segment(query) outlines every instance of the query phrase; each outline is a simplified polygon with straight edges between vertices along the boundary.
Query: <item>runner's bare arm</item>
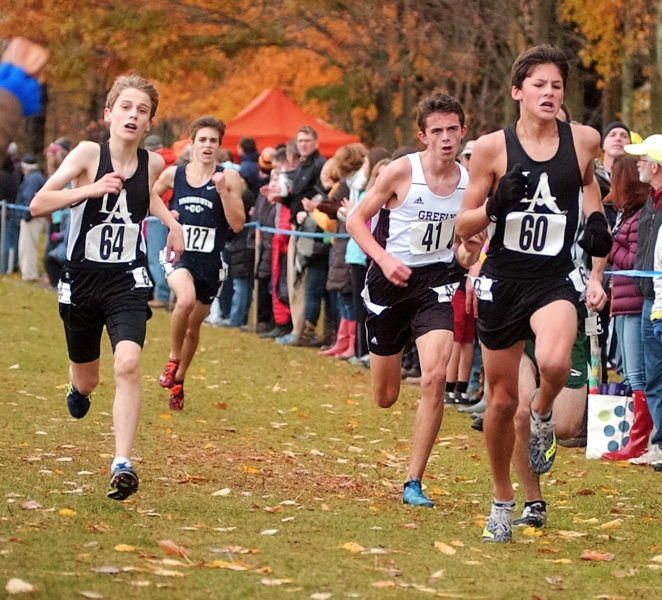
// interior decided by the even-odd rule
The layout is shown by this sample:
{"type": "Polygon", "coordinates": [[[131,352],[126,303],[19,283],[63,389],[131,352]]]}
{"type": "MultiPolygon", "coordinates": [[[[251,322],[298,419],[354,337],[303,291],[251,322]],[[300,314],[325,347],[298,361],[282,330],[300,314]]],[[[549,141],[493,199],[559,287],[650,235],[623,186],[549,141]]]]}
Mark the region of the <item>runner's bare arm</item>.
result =
{"type": "Polygon", "coordinates": [[[153,189],[157,195],[161,197],[168,189],[173,189],[174,185],[174,178],[177,167],[173,165],[166,168],[161,173],[154,184],[153,189]]]}
{"type": "Polygon", "coordinates": [[[245,212],[242,197],[242,184],[241,177],[236,170],[227,169],[221,172],[217,172],[213,175],[212,180],[215,184],[223,205],[226,218],[233,231],[237,233],[243,229],[245,222],[245,212]]]}
{"type": "Polygon", "coordinates": [[[368,191],[363,199],[350,214],[346,224],[348,232],[365,253],[379,265],[387,279],[396,285],[404,287],[411,274],[411,269],[399,260],[388,254],[385,250],[375,239],[367,224],[368,221],[377,215],[381,208],[387,206],[394,196],[397,196],[398,184],[411,179],[411,169],[408,159],[398,160],[391,163],[381,172],[372,188],[368,191]]]}
{"type": "MultiPolygon", "coordinates": [[[[184,240],[182,227],[165,205],[157,191],[157,185],[160,178],[152,186],[150,194],[150,203],[149,210],[150,214],[160,219],[164,225],[168,227],[169,231],[166,242],[166,258],[175,265],[184,251],[184,240]]],[[[162,157],[155,153],[149,152],[149,168],[150,182],[155,180],[158,173],[164,174],[168,169],[163,171],[164,162],[162,157]]]]}
{"type": "Polygon", "coordinates": [[[462,241],[456,234],[454,244],[454,250],[458,263],[463,267],[467,269],[469,268],[479,260],[481,250],[487,235],[485,230],[464,241],[462,241]]]}
{"type": "Polygon", "coordinates": [[[456,220],[456,233],[462,240],[466,240],[486,229],[490,222],[485,209],[485,202],[500,174],[505,171],[505,139],[502,130],[481,137],[477,141],[473,152],[469,170],[469,181],[464,196],[461,210],[456,220]]]}
{"type": "Polygon", "coordinates": [[[121,191],[123,184],[123,177],[117,173],[107,173],[100,179],[92,182],[99,159],[99,145],[93,142],[82,142],[67,155],[57,170],[37,193],[30,204],[30,211],[33,216],[43,216],[81,201],[87,198],[100,197],[106,194],[117,194],[121,191]],[[73,187],[64,189],[69,183],[73,183],[73,187]]]}

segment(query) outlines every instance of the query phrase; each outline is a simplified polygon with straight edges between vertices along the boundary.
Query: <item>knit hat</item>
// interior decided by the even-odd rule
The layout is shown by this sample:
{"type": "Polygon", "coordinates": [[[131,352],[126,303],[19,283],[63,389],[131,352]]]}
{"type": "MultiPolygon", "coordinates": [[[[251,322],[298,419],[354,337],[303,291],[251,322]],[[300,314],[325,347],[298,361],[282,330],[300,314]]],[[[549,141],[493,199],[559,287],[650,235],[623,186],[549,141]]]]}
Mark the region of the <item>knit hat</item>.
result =
{"type": "Polygon", "coordinates": [[[157,135],[153,134],[145,137],[144,145],[145,149],[150,150],[154,150],[159,149],[163,147],[163,143],[161,137],[157,135]]]}
{"type": "Polygon", "coordinates": [[[602,133],[602,139],[601,137],[603,143],[609,133],[614,129],[619,128],[624,129],[630,136],[630,129],[625,123],[618,121],[614,122],[610,122],[604,129],[602,133]]]}
{"type": "Polygon", "coordinates": [[[273,147],[268,147],[263,150],[258,159],[258,165],[260,170],[266,174],[270,173],[272,169],[272,161],[273,155],[275,151],[273,147]]]}

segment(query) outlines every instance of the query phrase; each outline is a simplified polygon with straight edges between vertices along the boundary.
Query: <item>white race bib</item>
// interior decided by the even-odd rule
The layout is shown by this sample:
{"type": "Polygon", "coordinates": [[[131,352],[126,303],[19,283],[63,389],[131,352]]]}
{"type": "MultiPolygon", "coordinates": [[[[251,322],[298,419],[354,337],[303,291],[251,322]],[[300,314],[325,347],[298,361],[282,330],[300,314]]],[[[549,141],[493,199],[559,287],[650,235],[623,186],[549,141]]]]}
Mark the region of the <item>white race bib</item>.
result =
{"type": "Polygon", "coordinates": [[[135,284],[134,288],[149,288],[153,287],[153,285],[150,277],[147,268],[143,267],[139,267],[132,270],[132,274],[134,278],[135,284]]]}
{"type": "Polygon", "coordinates": [[[566,223],[566,216],[562,214],[547,214],[528,212],[515,212],[507,213],[503,241],[505,247],[510,250],[522,253],[549,256],[556,256],[563,247],[566,223]]]}
{"type": "Polygon", "coordinates": [[[438,303],[447,303],[452,302],[453,297],[455,293],[459,287],[459,282],[444,285],[437,287],[431,288],[438,296],[438,303]]]}
{"type": "Polygon", "coordinates": [[[442,221],[416,221],[411,224],[410,251],[412,255],[418,255],[436,252],[443,248],[450,249],[453,237],[454,229],[454,218],[442,221]]]}
{"type": "Polygon", "coordinates": [[[136,223],[103,223],[95,226],[88,231],[85,242],[85,259],[98,262],[125,263],[135,260],[137,243],[140,230],[140,225],[136,223]]]}
{"type": "Polygon", "coordinates": [[[71,288],[70,283],[59,280],[57,288],[58,294],[58,302],[62,304],[71,304],[71,288]]]}
{"type": "Polygon", "coordinates": [[[475,293],[478,299],[491,302],[493,300],[492,289],[494,281],[490,278],[483,276],[478,277],[468,276],[471,282],[475,293]]]}
{"type": "Polygon", "coordinates": [[[212,228],[186,224],[182,226],[185,243],[185,250],[198,252],[209,253],[214,250],[215,242],[215,236],[216,230],[212,228]]]}
{"type": "Polygon", "coordinates": [[[578,293],[582,294],[585,292],[587,285],[588,275],[585,268],[583,264],[578,264],[574,270],[570,272],[568,276],[575,288],[578,293]]]}

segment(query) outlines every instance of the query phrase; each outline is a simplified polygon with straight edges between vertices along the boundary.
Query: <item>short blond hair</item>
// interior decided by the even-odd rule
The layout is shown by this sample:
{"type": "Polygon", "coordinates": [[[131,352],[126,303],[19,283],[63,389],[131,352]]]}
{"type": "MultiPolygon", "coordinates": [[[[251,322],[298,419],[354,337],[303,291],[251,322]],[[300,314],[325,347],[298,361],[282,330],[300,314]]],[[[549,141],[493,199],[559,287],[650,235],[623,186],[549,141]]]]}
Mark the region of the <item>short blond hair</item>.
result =
{"type": "Polygon", "coordinates": [[[154,117],[158,106],[159,98],[158,92],[153,84],[136,74],[120,75],[116,78],[106,98],[106,108],[112,109],[120,94],[127,89],[134,89],[146,93],[150,100],[151,107],[150,112],[150,120],[154,117]]]}

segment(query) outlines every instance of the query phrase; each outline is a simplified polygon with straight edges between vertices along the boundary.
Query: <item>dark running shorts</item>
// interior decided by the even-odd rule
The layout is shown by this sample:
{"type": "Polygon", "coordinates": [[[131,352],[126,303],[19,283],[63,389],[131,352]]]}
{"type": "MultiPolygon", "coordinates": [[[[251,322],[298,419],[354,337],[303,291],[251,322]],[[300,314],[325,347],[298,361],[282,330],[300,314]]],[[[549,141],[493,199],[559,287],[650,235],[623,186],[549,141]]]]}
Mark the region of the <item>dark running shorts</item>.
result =
{"type": "Polygon", "coordinates": [[[103,327],[106,327],[113,351],[120,341],[132,341],[142,347],[144,343],[147,319],[151,318],[151,311],[147,305],[152,285],[146,267],[139,267],[129,271],[100,270],[88,270],[65,267],[58,285],[59,313],[63,321],[70,360],[75,363],[86,363],[98,359],[100,355],[100,345],[103,327]]]}
{"type": "Polygon", "coordinates": [[[380,356],[390,356],[399,353],[411,339],[416,339],[431,331],[438,330],[453,331],[453,311],[451,303],[453,294],[458,284],[452,284],[449,280],[448,266],[442,263],[420,267],[414,267],[406,287],[399,287],[388,281],[379,267],[373,263],[368,270],[363,296],[367,311],[366,326],[369,351],[380,356]]]}
{"type": "MultiPolygon", "coordinates": [[[[572,389],[579,389],[584,387],[588,383],[590,372],[590,344],[585,332],[585,320],[588,314],[585,304],[582,301],[577,308],[577,335],[572,350],[571,357],[572,363],[570,373],[565,387],[572,389]]],[[[535,342],[531,340],[526,340],[524,352],[538,368],[535,359],[535,342]]]]}
{"type": "Polygon", "coordinates": [[[485,281],[491,279],[490,275],[481,273],[481,291],[479,295],[477,329],[480,341],[489,349],[494,350],[509,348],[518,342],[533,339],[533,333],[530,326],[530,318],[539,309],[557,300],[567,300],[574,305],[578,305],[579,295],[571,281],[566,276],[557,276],[532,280],[509,279],[505,278],[493,279],[491,289],[491,300],[485,294],[486,290],[485,281]]]}
{"type": "Polygon", "coordinates": [[[175,265],[166,265],[165,270],[166,274],[166,278],[173,272],[178,269],[183,268],[189,271],[193,279],[197,300],[206,305],[211,305],[218,292],[221,282],[219,278],[219,271],[221,267],[220,260],[218,265],[211,268],[208,266],[203,267],[184,255],[175,265]]]}

